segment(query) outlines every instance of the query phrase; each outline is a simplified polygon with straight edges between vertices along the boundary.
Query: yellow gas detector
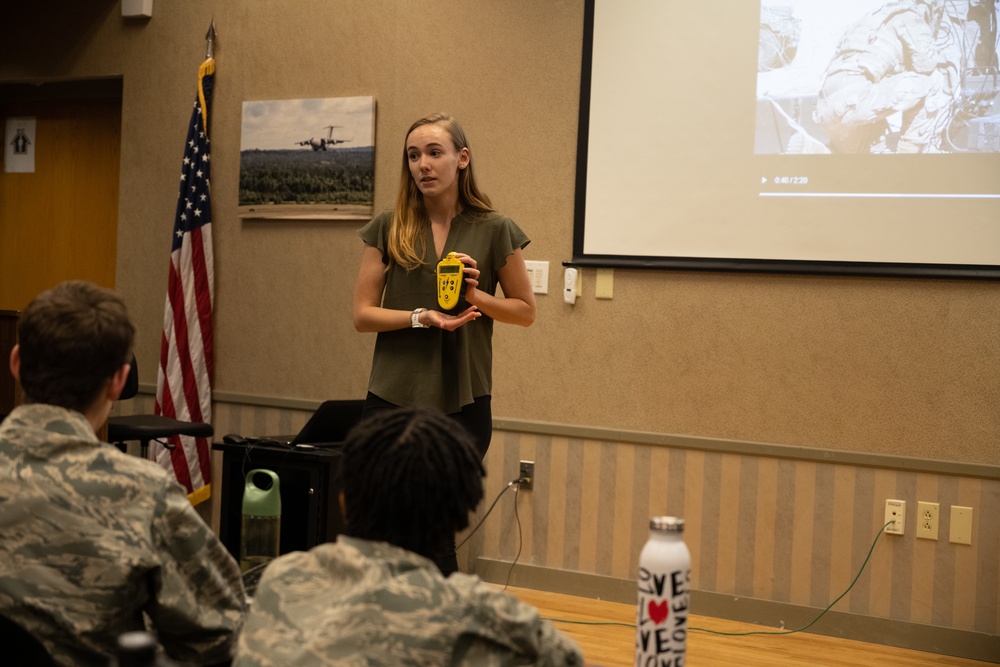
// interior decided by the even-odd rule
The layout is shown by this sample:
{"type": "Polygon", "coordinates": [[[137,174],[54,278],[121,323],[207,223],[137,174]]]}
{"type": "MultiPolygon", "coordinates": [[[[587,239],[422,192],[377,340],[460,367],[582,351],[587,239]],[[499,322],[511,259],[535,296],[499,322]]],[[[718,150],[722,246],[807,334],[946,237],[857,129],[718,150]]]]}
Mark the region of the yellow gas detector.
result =
{"type": "Polygon", "coordinates": [[[444,310],[450,310],[458,304],[461,294],[461,290],[464,283],[464,265],[457,257],[457,253],[451,252],[437,264],[438,303],[444,310]]]}

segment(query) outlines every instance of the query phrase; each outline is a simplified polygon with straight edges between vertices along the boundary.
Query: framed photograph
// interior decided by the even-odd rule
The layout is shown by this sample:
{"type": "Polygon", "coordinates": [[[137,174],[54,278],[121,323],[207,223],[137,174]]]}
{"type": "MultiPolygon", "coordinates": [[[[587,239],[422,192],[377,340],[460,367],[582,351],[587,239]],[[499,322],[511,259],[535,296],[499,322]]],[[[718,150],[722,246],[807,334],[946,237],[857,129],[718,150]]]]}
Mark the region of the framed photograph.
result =
{"type": "Polygon", "coordinates": [[[238,211],[242,219],[311,220],[367,220],[373,216],[374,186],[374,149],[375,106],[373,97],[344,97],[243,102],[242,114],[238,211]]]}

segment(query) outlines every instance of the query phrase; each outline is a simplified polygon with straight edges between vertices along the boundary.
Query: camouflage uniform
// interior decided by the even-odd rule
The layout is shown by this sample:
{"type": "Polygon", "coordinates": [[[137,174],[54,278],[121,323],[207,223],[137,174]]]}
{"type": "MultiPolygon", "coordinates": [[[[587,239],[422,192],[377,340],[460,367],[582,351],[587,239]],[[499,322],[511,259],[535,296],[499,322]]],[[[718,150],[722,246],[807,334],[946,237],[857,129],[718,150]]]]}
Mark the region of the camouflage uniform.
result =
{"type": "Polygon", "coordinates": [[[182,488],[157,464],[126,454],[97,439],[91,426],[81,413],[49,405],[35,404],[17,407],[0,426],[0,611],[40,639],[60,665],[107,665],[120,632],[144,629],[144,612],[169,655],[196,664],[209,664],[230,658],[246,611],[245,594],[238,565],[191,506],[182,488]]]}
{"type": "Polygon", "coordinates": [[[913,0],[904,0],[885,5],[862,19],[845,34],[827,71],[817,100],[816,119],[827,132],[832,152],[848,153],[869,152],[884,132],[887,118],[897,112],[903,113],[898,152],[924,151],[942,125],[937,115],[949,107],[957,80],[957,67],[941,53],[935,41],[935,27],[940,21],[938,0],[930,0],[928,7],[913,0]]]}
{"type": "Polygon", "coordinates": [[[339,536],[337,542],[318,546],[310,551],[286,554],[272,562],[263,573],[239,645],[234,667],[289,666],[471,665],[484,666],[528,665],[582,665],[582,656],[576,644],[538,616],[537,610],[467,574],[456,573],[445,579],[430,560],[389,544],[339,536]]]}

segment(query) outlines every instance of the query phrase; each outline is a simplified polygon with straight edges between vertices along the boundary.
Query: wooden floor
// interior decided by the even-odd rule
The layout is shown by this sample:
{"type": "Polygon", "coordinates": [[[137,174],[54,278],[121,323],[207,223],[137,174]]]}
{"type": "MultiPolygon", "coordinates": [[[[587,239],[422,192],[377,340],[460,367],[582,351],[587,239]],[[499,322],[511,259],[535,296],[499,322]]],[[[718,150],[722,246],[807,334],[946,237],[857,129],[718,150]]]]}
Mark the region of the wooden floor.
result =
{"type": "MultiPolygon", "coordinates": [[[[733,637],[717,635],[692,629],[703,628],[720,632],[750,632],[762,630],[761,626],[738,622],[693,615],[689,617],[688,664],[693,665],[759,667],[788,666],[815,667],[819,666],[844,667],[870,666],[915,667],[983,667],[989,663],[806,633],[733,637]]],[[[513,587],[506,590],[525,602],[536,606],[543,617],[554,620],[556,627],[576,641],[583,651],[587,665],[603,667],[633,667],[635,606],[513,587]],[[621,625],[584,625],[589,622],[615,622],[621,625]],[[579,621],[580,625],[563,621],[579,621]]]]}

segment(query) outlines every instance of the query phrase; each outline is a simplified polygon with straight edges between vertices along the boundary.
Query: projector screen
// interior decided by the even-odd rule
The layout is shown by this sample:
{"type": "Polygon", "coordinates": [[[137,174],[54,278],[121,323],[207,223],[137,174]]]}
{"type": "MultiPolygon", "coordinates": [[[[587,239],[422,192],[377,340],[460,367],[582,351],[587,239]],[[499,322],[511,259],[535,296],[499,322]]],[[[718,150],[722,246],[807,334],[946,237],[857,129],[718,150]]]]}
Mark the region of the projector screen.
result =
{"type": "Polygon", "coordinates": [[[997,0],[835,0],[719,0],[586,0],[573,265],[588,266],[1000,278],[1000,76],[998,72],[997,0]]]}

